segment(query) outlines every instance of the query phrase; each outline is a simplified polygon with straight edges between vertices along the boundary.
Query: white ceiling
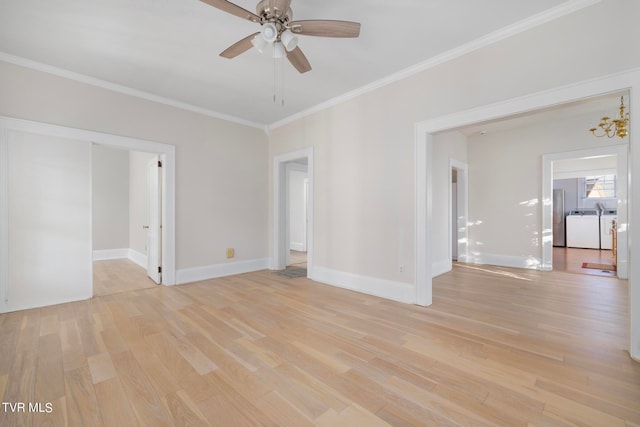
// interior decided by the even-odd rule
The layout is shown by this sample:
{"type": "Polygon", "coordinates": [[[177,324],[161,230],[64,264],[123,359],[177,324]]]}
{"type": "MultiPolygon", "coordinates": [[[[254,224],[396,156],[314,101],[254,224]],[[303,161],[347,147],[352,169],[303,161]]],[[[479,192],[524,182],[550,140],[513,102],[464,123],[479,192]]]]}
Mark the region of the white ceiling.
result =
{"type": "MultiPolygon", "coordinates": [[[[284,65],[285,105],[274,104],[274,63],[270,56],[251,50],[232,60],[222,58],[217,55],[230,45],[259,29],[258,25],[225,13],[197,0],[0,0],[0,52],[5,59],[13,56],[82,75],[190,106],[202,111],[228,116],[258,125],[270,124],[365,86],[527,19],[589,1],[581,0],[396,0],[292,0],[293,19],[332,19],[356,21],[362,24],[360,37],[355,39],[337,39],[300,36],[299,45],[314,68],[301,76],[287,61],[284,65]]],[[[256,0],[235,0],[236,5],[255,11],[256,0]]]]}

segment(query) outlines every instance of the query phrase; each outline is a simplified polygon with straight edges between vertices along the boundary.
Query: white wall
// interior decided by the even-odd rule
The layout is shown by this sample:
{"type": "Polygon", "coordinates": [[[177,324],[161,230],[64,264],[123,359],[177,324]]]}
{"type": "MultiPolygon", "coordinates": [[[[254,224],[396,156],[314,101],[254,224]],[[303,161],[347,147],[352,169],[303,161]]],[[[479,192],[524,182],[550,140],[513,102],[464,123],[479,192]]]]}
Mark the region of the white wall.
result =
{"type": "Polygon", "coordinates": [[[12,311],[88,298],[92,296],[91,197],[91,142],[68,140],[23,132],[9,131],[7,156],[8,208],[8,268],[5,310],[12,311]]]}
{"type": "Polygon", "coordinates": [[[300,168],[288,168],[289,196],[289,201],[290,249],[300,251],[306,251],[306,208],[305,181],[308,177],[305,165],[300,168]]]}
{"type": "Polygon", "coordinates": [[[125,249],[129,247],[129,153],[125,150],[115,149],[99,145],[94,145],[92,151],[92,190],[93,194],[92,205],[93,251],[99,251],[125,249]]]}
{"type": "Polygon", "coordinates": [[[605,113],[598,112],[590,114],[480,135],[476,134],[468,138],[469,186],[469,247],[472,261],[484,263],[536,268],[541,262],[542,252],[540,231],[541,217],[541,159],[543,154],[565,152],[581,149],[600,147],[604,144],[628,143],[628,139],[622,140],[604,140],[593,137],[587,130],[605,113]]]}
{"type": "MultiPolygon", "coordinates": [[[[593,60],[602,52],[607,52],[621,40],[640,40],[640,27],[636,22],[640,12],[640,2],[629,0],[605,0],[590,7],[532,29],[401,80],[272,129],[270,144],[271,157],[313,146],[315,161],[315,265],[348,276],[382,280],[387,291],[375,293],[399,299],[397,289],[406,285],[412,286],[415,276],[415,124],[419,122],[625,70],[640,67],[640,50],[627,50],[624,55],[614,55],[604,60],[593,60]],[[625,10],[624,14],[611,14],[610,10],[625,10]]],[[[508,241],[506,253],[537,256],[538,251],[529,250],[533,244],[532,229],[519,230],[519,237],[525,240],[524,247],[508,241]]],[[[482,251],[503,252],[502,242],[491,237],[487,226],[474,239],[490,245],[482,251]]],[[[483,192],[510,190],[511,183],[504,184],[487,172],[486,179],[499,187],[484,187],[483,192]]],[[[534,208],[518,204],[514,214],[533,227],[535,220],[526,216],[534,208]]],[[[539,198],[539,187],[519,193],[518,203],[539,198]]],[[[475,219],[490,221],[489,211],[478,210],[475,219]]],[[[531,182],[538,182],[541,160],[537,158],[538,173],[530,176],[531,182]]],[[[502,155],[518,155],[512,148],[502,155]]],[[[470,182],[473,168],[470,164],[470,182]]]]}
{"type": "Polygon", "coordinates": [[[122,94],[0,61],[0,115],[129,137],[176,146],[176,252],[177,282],[183,282],[236,271],[264,268],[268,265],[268,193],[266,177],[268,173],[268,141],[263,130],[237,124],[122,94]],[[236,258],[226,260],[225,251],[227,247],[235,247],[236,258]],[[233,271],[225,269],[232,263],[239,263],[233,271]]]}

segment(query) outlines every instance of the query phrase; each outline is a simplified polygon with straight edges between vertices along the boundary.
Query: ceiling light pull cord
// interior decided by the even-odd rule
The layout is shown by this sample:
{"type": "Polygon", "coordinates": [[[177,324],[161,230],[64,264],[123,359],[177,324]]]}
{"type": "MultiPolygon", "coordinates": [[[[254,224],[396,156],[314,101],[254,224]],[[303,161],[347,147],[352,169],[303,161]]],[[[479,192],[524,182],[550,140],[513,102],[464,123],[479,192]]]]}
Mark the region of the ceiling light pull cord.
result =
{"type": "Polygon", "coordinates": [[[285,84],[284,73],[284,60],[280,59],[274,58],[273,74],[273,104],[277,103],[277,97],[279,91],[280,93],[280,103],[283,108],[285,104],[284,93],[285,84]],[[281,86],[278,89],[277,84],[278,79],[277,76],[278,72],[281,74],[280,79],[281,86]],[[276,66],[279,61],[280,63],[280,67],[276,66]]]}

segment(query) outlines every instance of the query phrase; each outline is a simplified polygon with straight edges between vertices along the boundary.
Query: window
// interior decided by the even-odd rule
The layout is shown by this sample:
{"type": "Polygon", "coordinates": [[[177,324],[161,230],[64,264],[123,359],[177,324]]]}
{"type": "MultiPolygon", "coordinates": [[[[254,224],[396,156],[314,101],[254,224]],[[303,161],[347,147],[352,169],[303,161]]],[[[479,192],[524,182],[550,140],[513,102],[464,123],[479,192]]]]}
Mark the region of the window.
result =
{"type": "Polygon", "coordinates": [[[616,175],[602,175],[600,176],[587,176],[583,178],[585,192],[584,192],[582,197],[591,199],[598,198],[616,198],[616,175]]]}

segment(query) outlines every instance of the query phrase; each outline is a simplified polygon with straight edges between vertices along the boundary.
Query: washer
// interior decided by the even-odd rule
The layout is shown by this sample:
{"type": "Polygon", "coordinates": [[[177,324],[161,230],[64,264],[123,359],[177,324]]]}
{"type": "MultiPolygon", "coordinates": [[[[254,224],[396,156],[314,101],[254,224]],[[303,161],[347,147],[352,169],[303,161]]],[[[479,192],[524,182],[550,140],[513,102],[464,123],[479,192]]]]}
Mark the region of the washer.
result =
{"type": "Polygon", "coordinates": [[[581,248],[600,249],[600,219],[596,211],[585,210],[583,211],[573,211],[566,217],[566,229],[567,247],[581,248]]]}

